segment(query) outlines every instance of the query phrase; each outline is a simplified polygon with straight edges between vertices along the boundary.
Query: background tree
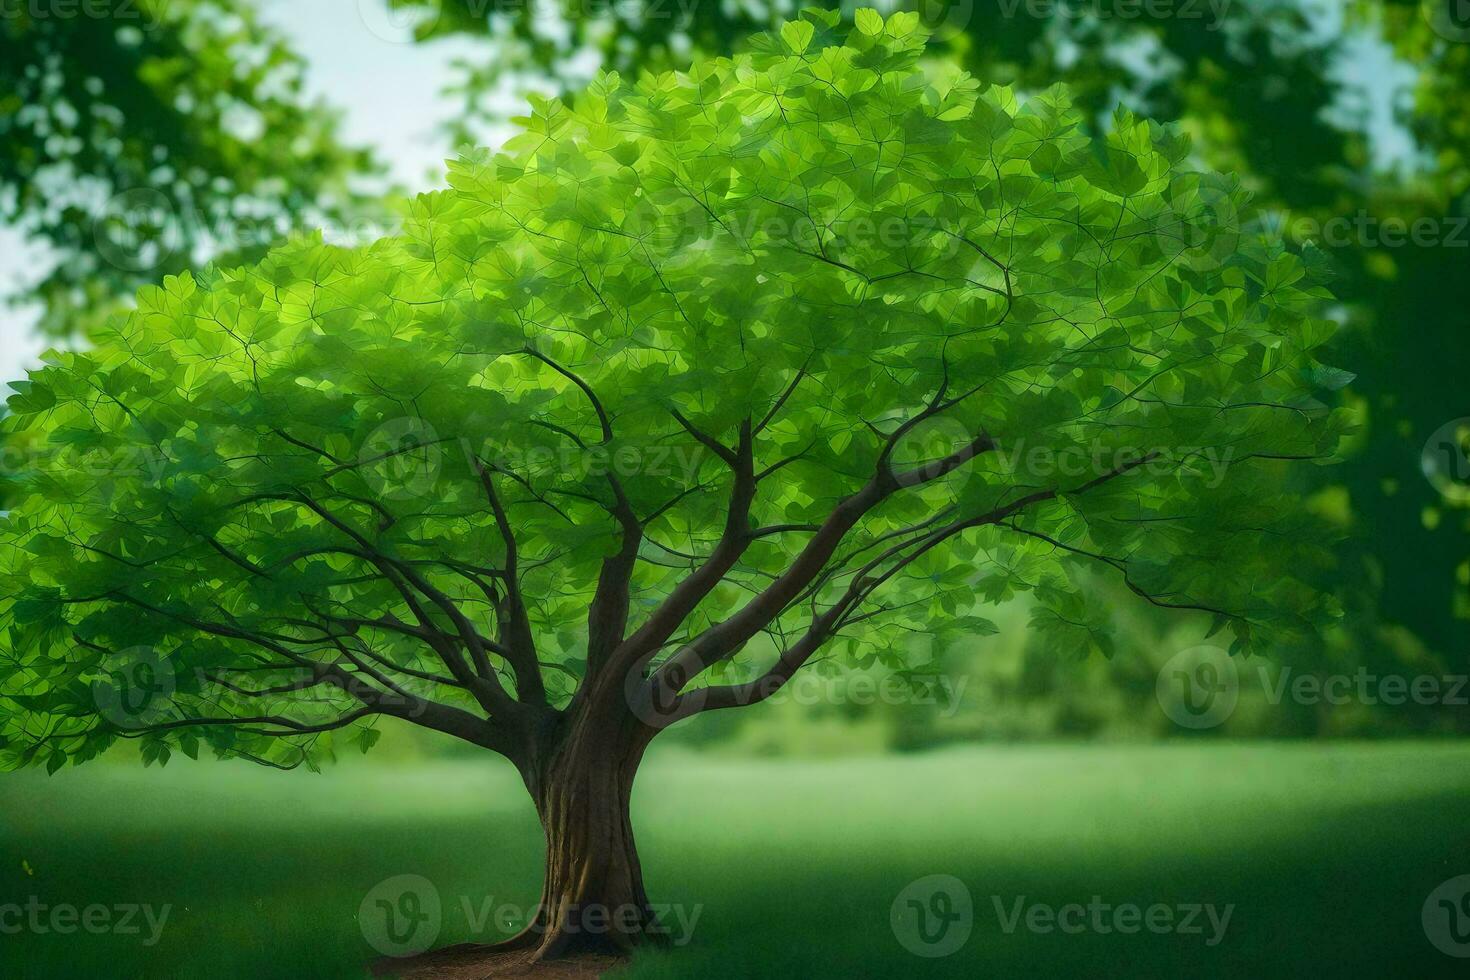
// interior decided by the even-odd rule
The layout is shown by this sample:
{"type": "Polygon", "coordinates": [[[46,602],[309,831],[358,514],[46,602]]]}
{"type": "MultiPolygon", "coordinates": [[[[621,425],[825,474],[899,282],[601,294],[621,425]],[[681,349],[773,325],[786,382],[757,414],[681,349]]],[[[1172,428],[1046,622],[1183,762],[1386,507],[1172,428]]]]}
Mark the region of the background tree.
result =
{"type": "Polygon", "coordinates": [[[221,253],[252,261],[291,230],[373,215],[361,181],[381,171],[369,152],[343,145],[334,112],[304,97],[302,61],[258,15],[250,0],[91,0],[84,4],[9,4],[0,25],[0,220],[48,246],[51,269],[16,301],[41,303],[41,329],[52,335],[83,334],[101,310],[140,287],[221,253]]]}
{"type": "Polygon", "coordinates": [[[543,100],[504,154],[470,153],[453,166],[450,190],[419,197],[404,235],[355,250],[297,241],[249,267],[168,278],[86,351],[57,355],[12,398],[7,438],[30,453],[0,531],[0,619],[8,633],[0,691],[5,759],[53,769],[92,758],[119,738],[141,739],[145,762],[202,749],[276,766],[313,765],[346,739],[369,749],[381,718],[400,718],[508,757],[520,770],[548,836],[541,917],[519,942],[550,958],[586,948],[591,915],[618,911],[610,943],[626,948],[652,930],[627,805],[645,746],[672,721],[760,702],[815,659],[843,652],[923,673],[894,637],[978,628],[977,609],[1025,592],[1056,648],[1112,650],[1096,576],[1120,580],[1145,603],[1209,615],[1239,653],[1315,627],[1331,611],[1300,574],[1325,559],[1322,529],[1279,491],[1288,461],[1330,457],[1342,425],[1315,397],[1341,377],[1314,357],[1331,335],[1319,260],[1214,224],[1212,201],[1246,202],[1235,182],[1189,169],[1186,139],[1124,113],[1095,141],[1060,87],[1020,105],[1010,90],[920,68],[925,39],[915,16],[860,12],[851,32],[820,12],[754,39],[749,53],[638,81],[601,76],[570,106],[543,100]]]}
{"type": "Polygon", "coordinates": [[[1346,484],[1355,516],[1352,535],[1376,583],[1383,617],[1459,663],[1470,646],[1470,429],[1463,383],[1470,289],[1470,125],[1450,106],[1463,105],[1470,94],[1470,28],[1452,17],[1452,5],[1406,0],[1359,4],[1358,11],[1417,72],[1398,115],[1413,138],[1414,155],[1395,172],[1378,172],[1345,197],[1339,213],[1365,222],[1369,232],[1343,251],[1346,274],[1339,291],[1355,303],[1363,328],[1351,332],[1344,356],[1361,378],[1354,391],[1364,399],[1370,421],[1346,484]]]}

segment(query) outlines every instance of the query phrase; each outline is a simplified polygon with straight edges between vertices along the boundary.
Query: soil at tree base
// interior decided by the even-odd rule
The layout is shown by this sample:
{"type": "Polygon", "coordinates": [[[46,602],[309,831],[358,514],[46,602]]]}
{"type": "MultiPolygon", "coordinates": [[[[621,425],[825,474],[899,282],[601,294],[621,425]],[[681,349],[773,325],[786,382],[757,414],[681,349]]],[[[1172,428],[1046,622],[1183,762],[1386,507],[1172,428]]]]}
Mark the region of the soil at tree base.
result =
{"type": "Polygon", "coordinates": [[[531,978],[535,980],[597,980],[605,973],[627,961],[615,957],[588,955],[541,963],[530,962],[534,951],[498,951],[487,947],[470,944],[446,948],[410,958],[378,961],[372,968],[374,975],[382,977],[395,977],[401,980],[498,980],[502,978],[531,978]]]}

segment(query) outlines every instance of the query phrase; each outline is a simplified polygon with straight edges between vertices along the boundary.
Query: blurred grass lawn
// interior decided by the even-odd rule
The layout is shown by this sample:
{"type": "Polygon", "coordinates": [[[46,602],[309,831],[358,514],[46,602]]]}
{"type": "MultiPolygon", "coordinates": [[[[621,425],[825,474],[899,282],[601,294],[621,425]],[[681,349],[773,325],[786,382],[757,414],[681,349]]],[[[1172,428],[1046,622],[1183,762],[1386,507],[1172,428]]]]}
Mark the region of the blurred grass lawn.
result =
{"type": "MultiPolygon", "coordinates": [[[[1432,948],[1419,924],[1423,901],[1440,881],[1470,872],[1470,745],[1401,742],[988,747],[869,759],[740,761],[670,752],[651,757],[639,779],[634,814],[654,901],[704,906],[686,948],[639,959],[620,977],[1020,977],[1463,976],[1465,964],[1432,948]],[[1203,936],[1004,934],[991,900],[1086,904],[1096,895],[1107,902],[1235,904],[1225,941],[1207,948],[1203,936]],[[957,875],[975,896],[975,931],[964,949],[944,959],[923,960],[904,952],[889,927],[890,903],[908,881],[938,872],[957,875]]],[[[458,897],[529,905],[538,895],[541,843],[533,812],[513,772],[493,762],[439,761],[411,767],[356,762],[316,775],[178,759],[165,770],[99,765],[50,777],[33,772],[0,775],[0,902],[173,905],[162,940],[150,949],[136,936],[0,935],[0,977],[13,978],[355,977],[373,957],[354,918],[365,894],[381,880],[406,872],[429,877],[445,900],[441,944],[474,938],[458,897]]]]}

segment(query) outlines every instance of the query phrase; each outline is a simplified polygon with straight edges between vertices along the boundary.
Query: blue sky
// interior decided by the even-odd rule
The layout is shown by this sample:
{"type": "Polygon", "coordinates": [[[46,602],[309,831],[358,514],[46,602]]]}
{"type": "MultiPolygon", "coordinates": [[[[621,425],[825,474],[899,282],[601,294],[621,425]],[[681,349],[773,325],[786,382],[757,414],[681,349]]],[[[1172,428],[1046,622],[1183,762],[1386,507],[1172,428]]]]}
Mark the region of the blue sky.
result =
{"type": "Polygon", "coordinates": [[[400,14],[390,14],[382,0],[262,0],[263,13],[291,38],[294,48],[308,60],[310,91],[345,111],[345,135],[347,142],[375,147],[402,183],[416,191],[437,186],[451,149],[435,130],[458,105],[439,94],[452,78],[450,63],[457,57],[484,57],[485,45],[466,39],[450,39],[425,45],[408,43],[409,31],[400,14]]]}

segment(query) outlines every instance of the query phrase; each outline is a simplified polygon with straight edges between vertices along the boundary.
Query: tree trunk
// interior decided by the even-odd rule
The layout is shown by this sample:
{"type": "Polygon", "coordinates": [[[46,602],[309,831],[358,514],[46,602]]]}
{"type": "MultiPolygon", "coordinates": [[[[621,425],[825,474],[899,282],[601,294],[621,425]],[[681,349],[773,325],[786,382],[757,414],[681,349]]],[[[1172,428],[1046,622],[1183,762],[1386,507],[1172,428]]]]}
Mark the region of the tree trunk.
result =
{"type": "Polygon", "coordinates": [[[662,937],[646,894],[630,816],[630,800],[635,773],[652,732],[633,725],[594,726],[583,719],[568,735],[530,786],[547,840],[545,885],[534,920],[511,944],[534,951],[534,960],[547,960],[587,954],[626,955],[638,947],[658,943],[662,937]]]}

